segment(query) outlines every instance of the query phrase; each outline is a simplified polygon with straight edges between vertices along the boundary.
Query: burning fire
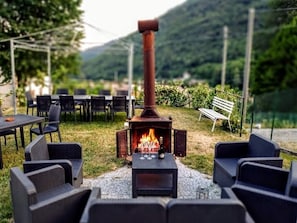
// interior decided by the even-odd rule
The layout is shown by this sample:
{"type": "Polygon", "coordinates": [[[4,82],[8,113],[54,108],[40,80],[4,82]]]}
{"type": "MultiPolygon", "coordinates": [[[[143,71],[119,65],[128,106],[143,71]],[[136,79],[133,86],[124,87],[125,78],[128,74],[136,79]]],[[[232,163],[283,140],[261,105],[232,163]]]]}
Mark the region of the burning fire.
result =
{"type": "Polygon", "coordinates": [[[151,129],[150,127],[148,135],[147,133],[142,134],[142,136],[139,141],[141,142],[138,144],[138,148],[147,148],[149,147],[154,151],[159,148],[159,142],[155,135],[155,129],[151,129]]]}

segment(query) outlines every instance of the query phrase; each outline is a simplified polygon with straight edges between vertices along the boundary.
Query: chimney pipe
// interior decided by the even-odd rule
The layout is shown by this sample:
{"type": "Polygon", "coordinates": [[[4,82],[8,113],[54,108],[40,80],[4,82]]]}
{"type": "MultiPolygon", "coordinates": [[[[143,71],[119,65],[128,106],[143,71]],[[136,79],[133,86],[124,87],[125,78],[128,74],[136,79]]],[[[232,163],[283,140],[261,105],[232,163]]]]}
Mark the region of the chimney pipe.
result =
{"type": "Polygon", "coordinates": [[[144,74],[144,109],[141,114],[141,117],[156,118],[160,118],[156,111],[155,100],[155,63],[154,40],[154,31],[158,31],[158,20],[144,20],[142,21],[138,21],[138,28],[140,33],[142,33],[143,39],[143,52],[144,74]]]}

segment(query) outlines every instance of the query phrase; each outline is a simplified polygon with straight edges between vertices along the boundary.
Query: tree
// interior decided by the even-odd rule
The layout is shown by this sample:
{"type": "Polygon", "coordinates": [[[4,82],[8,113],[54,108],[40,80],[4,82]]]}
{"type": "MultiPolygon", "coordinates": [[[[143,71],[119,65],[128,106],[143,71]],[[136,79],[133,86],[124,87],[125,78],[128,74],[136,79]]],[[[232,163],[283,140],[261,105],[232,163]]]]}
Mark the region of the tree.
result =
{"type": "MultiPolygon", "coordinates": [[[[79,41],[84,36],[77,25],[83,12],[79,8],[81,4],[82,0],[18,0],[11,1],[7,0],[2,0],[0,3],[0,60],[2,75],[5,81],[11,79],[10,50],[10,43],[9,39],[15,38],[23,42],[32,43],[46,47],[51,47],[52,55],[51,59],[53,78],[53,82],[55,77],[60,78],[65,75],[70,74],[79,74],[79,67],[80,63],[78,53],[79,41]]],[[[23,50],[19,49],[15,51],[16,76],[17,76],[19,85],[23,85],[28,77],[36,77],[40,71],[47,72],[47,56],[46,52],[39,52],[28,50],[23,50]]]]}
{"type": "Polygon", "coordinates": [[[297,57],[296,53],[297,49],[297,32],[296,28],[297,22],[297,16],[288,24],[283,26],[275,36],[271,43],[271,47],[260,57],[256,63],[253,77],[252,82],[252,92],[255,94],[260,94],[266,92],[270,92],[276,90],[280,90],[290,88],[297,88],[297,57]]]}

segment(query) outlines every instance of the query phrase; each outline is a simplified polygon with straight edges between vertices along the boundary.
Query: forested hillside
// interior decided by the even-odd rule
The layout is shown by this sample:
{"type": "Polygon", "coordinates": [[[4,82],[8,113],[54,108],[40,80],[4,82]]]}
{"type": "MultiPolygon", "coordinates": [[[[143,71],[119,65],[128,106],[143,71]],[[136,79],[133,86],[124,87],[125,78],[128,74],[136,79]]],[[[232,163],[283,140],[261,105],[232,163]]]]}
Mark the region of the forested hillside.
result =
{"type": "MultiPolygon", "coordinates": [[[[166,79],[181,78],[183,73],[187,72],[191,74],[192,78],[199,80],[206,80],[212,85],[220,83],[222,62],[223,38],[223,27],[228,25],[228,47],[226,83],[236,87],[241,87],[242,81],[244,62],[248,14],[249,8],[264,9],[268,7],[268,0],[188,0],[187,2],[173,9],[159,18],[159,31],[155,33],[156,78],[161,79],[166,79]]],[[[122,44],[132,42],[134,45],[134,64],[133,68],[134,80],[142,79],[143,75],[142,50],[142,36],[138,31],[124,38],[119,42],[115,43],[104,51],[95,48],[82,53],[83,57],[88,59],[83,61],[82,71],[86,78],[96,80],[100,79],[111,80],[114,78],[114,73],[117,72],[120,79],[127,76],[127,51],[122,44]],[[94,57],[90,58],[90,51],[101,53],[94,57]]],[[[257,22],[254,27],[261,26],[261,22],[257,22]]],[[[257,20],[261,20],[258,15],[257,20]]],[[[137,24],[135,26],[137,30],[137,24]]]]}

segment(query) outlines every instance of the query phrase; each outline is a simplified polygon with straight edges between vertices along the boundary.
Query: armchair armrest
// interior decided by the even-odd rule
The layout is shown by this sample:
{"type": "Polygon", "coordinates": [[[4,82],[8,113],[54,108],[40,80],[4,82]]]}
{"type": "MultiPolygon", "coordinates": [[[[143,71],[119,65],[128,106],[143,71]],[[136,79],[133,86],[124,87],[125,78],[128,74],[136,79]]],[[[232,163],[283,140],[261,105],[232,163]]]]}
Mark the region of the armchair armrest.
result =
{"type": "Polygon", "coordinates": [[[32,217],[32,222],[41,222],[45,223],[60,222],[77,222],[80,218],[88,199],[91,192],[91,189],[81,188],[76,188],[78,189],[73,189],[67,192],[60,195],[37,203],[37,204],[30,206],[31,213],[32,217]]]}
{"type": "Polygon", "coordinates": [[[268,191],[263,190],[242,185],[236,184],[232,186],[232,189],[236,195],[243,203],[247,209],[250,214],[256,222],[267,222],[271,223],[288,222],[296,222],[297,214],[296,210],[297,206],[297,200],[293,198],[268,191]]]}
{"type": "Polygon", "coordinates": [[[50,121],[46,122],[46,124],[59,124],[61,122],[59,121],[50,121]]]}
{"type": "Polygon", "coordinates": [[[243,163],[247,162],[251,162],[263,164],[273,166],[282,168],[283,163],[283,159],[279,157],[247,157],[245,158],[241,158],[238,160],[237,171],[238,173],[238,170],[243,163]]]}
{"type": "Polygon", "coordinates": [[[39,193],[61,185],[65,184],[65,176],[64,169],[59,165],[54,165],[44,168],[31,172],[26,173],[26,175],[32,182],[36,188],[37,192],[39,193]]]}
{"type": "Polygon", "coordinates": [[[73,184],[72,163],[68,160],[65,160],[61,159],[59,160],[47,160],[29,161],[25,161],[23,164],[23,168],[25,173],[26,173],[43,168],[51,166],[56,164],[60,165],[64,168],[65,174],[65,183],[70,183],[72,186],[73,184]]]}
{"type": "Polygon", "coordinates": [[[94,200],[102,198],[101,197],[101,188],[97,187],[95,187],[93,188],[86,205],[83,212],[82,216],[80,220],[80,223],[87,223],[88,221],[89,216],[88,211],[89,213],[89,209],[91,205],[94,200]]]}
{"type": "Polygon", "coordinates": [[[245,162],[238,168],[236,183],[242,184],[258,188],[261,188],[279,193],[284,193],[286,188],[289,173],[288,171],[278,167],[251,162],[245,162]]]}
{"type": "Polygon", "coordinates": [[[80,144],[78,143],[48,143],[48,150],[50,159],[81,159],[82,157],[82,148],[80,144]]]}
{"type": "Polygon", "coordinates": [[[220,142],[215,145],[215,153],[214,157],[217,158],[238,158],[246,156],[248,149],[249,142],[245,141],[243,142],[220,142]]]}
{"type": "MultiPolygon", "coordinates": [[[[236,200],[240,201],[236,195],[232,190],[232,189],[228,187],[223,187],[225,188],[222,188],[221,194],[221,198],[225,199],[229,199],[236,200]]],[[[248,212],[247,210],[246,213],[246,223],[253,223],[255,222],[251,216],[248,212]]]]}

